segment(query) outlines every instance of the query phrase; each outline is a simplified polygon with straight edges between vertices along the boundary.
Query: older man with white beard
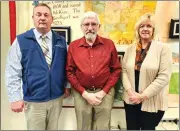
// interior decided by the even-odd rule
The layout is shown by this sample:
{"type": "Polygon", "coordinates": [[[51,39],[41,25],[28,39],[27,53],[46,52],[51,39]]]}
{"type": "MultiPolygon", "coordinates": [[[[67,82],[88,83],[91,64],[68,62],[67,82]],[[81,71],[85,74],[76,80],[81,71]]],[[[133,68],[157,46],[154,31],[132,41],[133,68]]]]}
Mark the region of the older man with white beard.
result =
{"type": "Polygon", "coordinates": [[[81,24],[81,28],[84,34],[83,37],[74,41],[69,45],[67,62],[66,69],[67,73],[67,77],[73,88],[74,101],[75,105],[75,109],[77,121],[77,130],[110,130],[111,111],[113,103],[114,97],[114,86],[118,80],[121,70],[121,66],[118,59],[118,55],[116,49],[112,40],[96,35],[100,27],[100,21],[97,14],[90,11],[85,13],[82,19],[81,24]]]}

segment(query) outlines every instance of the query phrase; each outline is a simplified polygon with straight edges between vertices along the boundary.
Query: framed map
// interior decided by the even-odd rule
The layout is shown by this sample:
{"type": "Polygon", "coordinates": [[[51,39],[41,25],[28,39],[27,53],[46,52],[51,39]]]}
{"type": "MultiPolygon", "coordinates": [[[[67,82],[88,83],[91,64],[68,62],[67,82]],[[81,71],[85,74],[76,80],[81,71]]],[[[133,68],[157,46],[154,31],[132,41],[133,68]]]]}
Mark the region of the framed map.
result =
{"type": "Polygon", "coordinates": [[[133,43],[135,34],[134,29],[135,23],[137,22],[140,17],[146,13],[150,13],[154,14],[155,13],[156,5],[157,2],[155,1],[85,1],[85,12],[88,11],[93,11],[97,13],[99,15],[101,27],[98,33],[100,35],[110,39],[113,40],[116,45],[128,45],[133,43]]]}

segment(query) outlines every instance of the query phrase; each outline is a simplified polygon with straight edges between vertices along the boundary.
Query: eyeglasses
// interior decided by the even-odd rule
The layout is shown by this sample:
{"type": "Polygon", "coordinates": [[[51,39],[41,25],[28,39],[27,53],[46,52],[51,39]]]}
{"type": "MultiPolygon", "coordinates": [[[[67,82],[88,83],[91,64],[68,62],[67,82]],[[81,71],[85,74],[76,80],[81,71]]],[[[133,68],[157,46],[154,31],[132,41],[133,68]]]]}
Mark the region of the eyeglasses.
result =
{"type": "Polygon", "coordinates": [[[96,23],[86,23],[81,25],[84,26],[86,28],[90,26],[90,24],[93,28],[98,26],[98,24],[96,23]]]}

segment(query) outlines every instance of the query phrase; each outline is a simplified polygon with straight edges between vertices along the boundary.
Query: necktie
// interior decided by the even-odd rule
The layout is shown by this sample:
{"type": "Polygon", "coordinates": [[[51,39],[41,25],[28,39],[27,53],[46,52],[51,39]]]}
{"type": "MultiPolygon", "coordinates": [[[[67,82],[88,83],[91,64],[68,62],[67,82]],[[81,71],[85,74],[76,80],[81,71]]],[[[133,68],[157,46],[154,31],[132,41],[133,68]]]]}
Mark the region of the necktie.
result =
{"type": "Polygon", "coordinates": [[[52,60],[50,56],[49,49],[49,48],[46,42],[46,36],[41,36],[42,40],[42,42],[41,47],[44,55],[47,63],[49,67],[51,66],[51,62],[52,60]]]}

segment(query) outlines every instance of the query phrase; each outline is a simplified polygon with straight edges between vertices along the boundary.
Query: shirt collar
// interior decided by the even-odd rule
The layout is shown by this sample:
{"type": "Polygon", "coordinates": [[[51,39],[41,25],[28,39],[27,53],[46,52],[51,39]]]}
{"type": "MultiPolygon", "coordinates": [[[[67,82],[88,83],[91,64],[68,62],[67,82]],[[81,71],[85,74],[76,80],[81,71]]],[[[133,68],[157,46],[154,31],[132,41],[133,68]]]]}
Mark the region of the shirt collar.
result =
{"type": "MultiPolygon", "coordinates": [[[[42,35],[42,33],[38,32],[36,28],[33,30],[35,35],[36,39],[40,39],[42,35]]],[[[49,32],[44,35],[49,39],[52,39],[52,31],[50,30],[49,32]]]]}
{"type": "MultiPolygon", "coordinates": [[[[93,44],[93,46],[100,44],[104,44],[100,36],[98,34],[95,41],[93,44]]],[[[81,41],[80,39],[79,47],[82,46],[90,46],[86,41],[85,37],[86,36],[82,37],[81,41]]]]}

